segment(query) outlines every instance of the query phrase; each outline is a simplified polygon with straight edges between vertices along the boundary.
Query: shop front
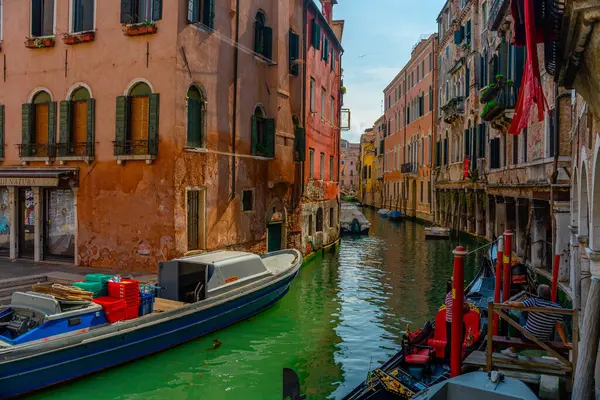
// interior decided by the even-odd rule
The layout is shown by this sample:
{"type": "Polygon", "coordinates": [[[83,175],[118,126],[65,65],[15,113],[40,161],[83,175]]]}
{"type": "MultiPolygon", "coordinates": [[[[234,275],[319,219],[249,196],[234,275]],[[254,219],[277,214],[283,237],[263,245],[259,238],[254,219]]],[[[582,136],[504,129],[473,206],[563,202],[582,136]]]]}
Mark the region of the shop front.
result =
{"type": "Polygon", "coordinates": [[[36,261],[53,260],[75,263],[75,247],[77,229],[76,206],[76,194],[78,183],[78,170],[71,168],[1,168],[0,173],[0,256],[6,256],[12,259],[22,258],[36,261]]]}

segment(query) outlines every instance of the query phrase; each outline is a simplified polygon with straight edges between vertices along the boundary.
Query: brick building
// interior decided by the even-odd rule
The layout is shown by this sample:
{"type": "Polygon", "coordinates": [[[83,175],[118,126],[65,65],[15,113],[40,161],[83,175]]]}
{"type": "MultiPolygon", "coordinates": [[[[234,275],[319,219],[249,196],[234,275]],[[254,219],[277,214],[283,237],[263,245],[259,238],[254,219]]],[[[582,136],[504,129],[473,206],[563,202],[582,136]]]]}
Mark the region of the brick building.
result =
{"type": "Polygon", "coordinates": [[[341,191],[347,194],[357,192],[359,185],[359,177],[360,143],[352,143],[346,140],[342,140],[341,146],[342,155],[340,167],[341,173],[341,191]]]}

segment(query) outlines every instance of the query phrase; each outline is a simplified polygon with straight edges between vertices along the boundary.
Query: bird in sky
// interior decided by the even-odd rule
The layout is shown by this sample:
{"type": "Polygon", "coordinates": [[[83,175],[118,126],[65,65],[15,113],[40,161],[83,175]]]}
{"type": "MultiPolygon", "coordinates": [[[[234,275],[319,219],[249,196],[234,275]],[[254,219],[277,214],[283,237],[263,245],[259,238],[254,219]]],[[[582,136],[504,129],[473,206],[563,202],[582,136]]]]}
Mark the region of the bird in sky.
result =
{"type": "Polygon", "coordinates": [[[359,58],[363,58],[366,57],[366,53],[365,55],[360,55],[359,58]]]}

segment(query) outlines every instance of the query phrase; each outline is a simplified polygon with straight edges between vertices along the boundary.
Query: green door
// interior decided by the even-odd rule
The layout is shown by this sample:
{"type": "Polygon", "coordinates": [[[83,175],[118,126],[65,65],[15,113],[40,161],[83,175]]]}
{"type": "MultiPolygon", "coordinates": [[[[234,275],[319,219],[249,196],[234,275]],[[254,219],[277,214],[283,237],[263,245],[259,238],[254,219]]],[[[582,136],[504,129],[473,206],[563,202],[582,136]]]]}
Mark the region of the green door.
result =
{"type": "Polygon", "coordinates": [[[271,252],[283,249],[282,248],[282,223],[274,223],[268,225],[267,230],[268,228],[268,235],[267,252],[271,252]]]}

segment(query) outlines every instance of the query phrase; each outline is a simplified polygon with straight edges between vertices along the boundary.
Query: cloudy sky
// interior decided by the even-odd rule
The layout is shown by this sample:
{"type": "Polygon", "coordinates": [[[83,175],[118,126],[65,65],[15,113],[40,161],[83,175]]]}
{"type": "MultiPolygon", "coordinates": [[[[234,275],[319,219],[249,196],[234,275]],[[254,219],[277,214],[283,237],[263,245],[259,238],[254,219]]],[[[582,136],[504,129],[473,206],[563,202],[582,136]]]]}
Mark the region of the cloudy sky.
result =
{"type": "Polygon", "coordinates": [[[343,133],[343,138],[352,141],[357,141],[366,128],[371,127],[377,118],[382,115],[383,90],[409,60],[412,48],[423,35],[427,35],[437,31],[436,18],[445,2],[444,0],[338,0],[339,4],[334,7],[334,19],[345,19],[344,34],[342,44],[345,50],[342,61],[344,85],[347,90],[344,106],[351,109],[351,131],[343,133]]]}

